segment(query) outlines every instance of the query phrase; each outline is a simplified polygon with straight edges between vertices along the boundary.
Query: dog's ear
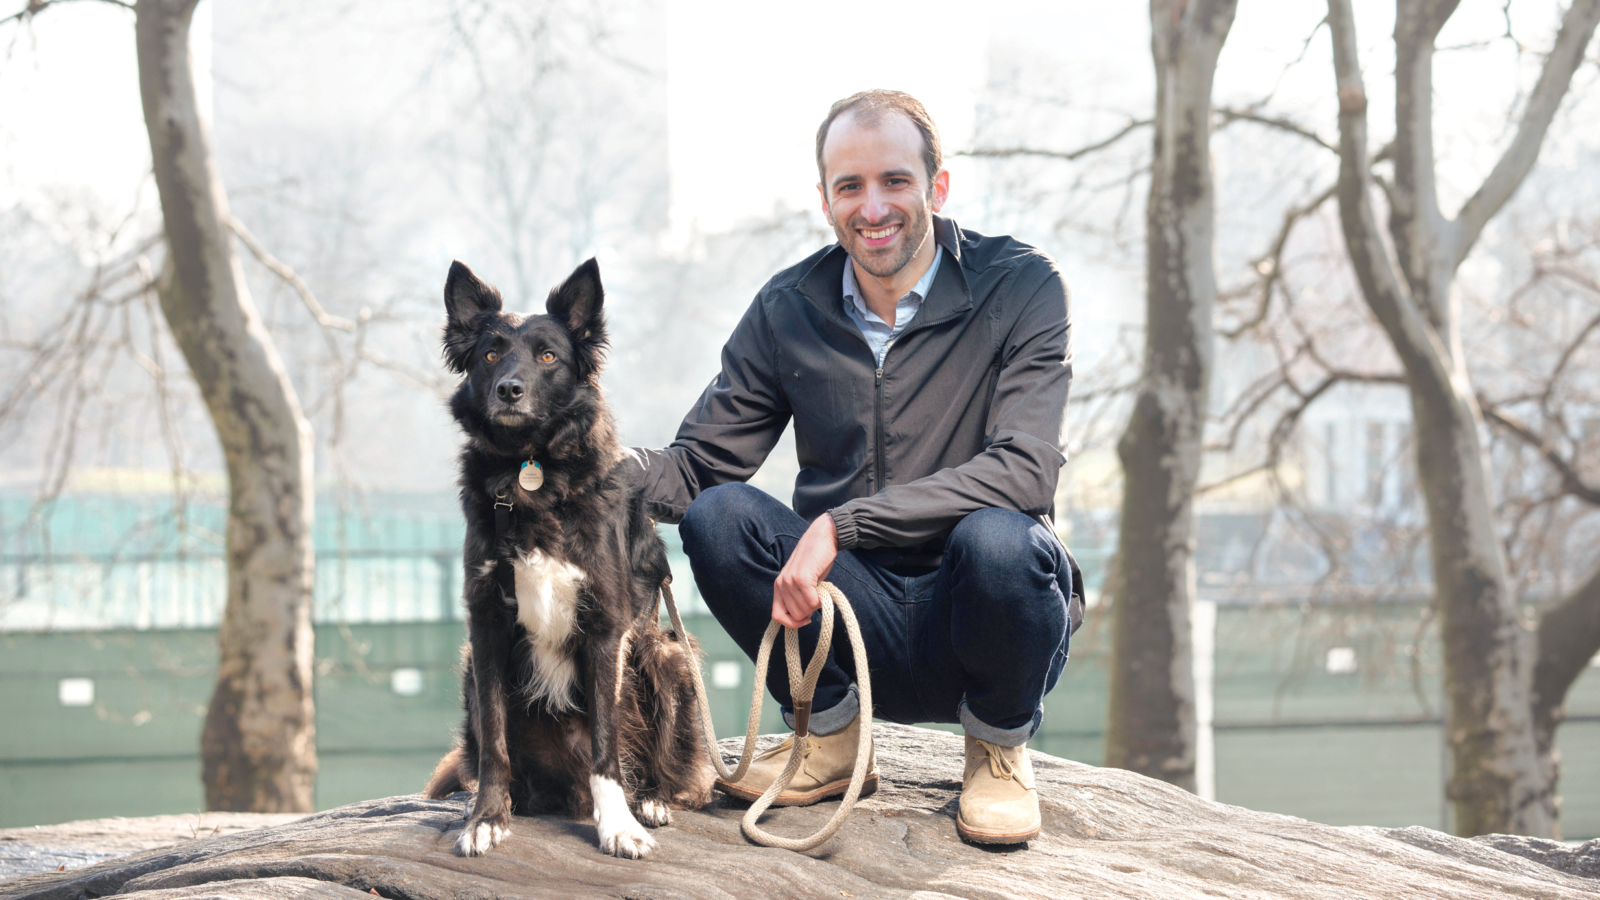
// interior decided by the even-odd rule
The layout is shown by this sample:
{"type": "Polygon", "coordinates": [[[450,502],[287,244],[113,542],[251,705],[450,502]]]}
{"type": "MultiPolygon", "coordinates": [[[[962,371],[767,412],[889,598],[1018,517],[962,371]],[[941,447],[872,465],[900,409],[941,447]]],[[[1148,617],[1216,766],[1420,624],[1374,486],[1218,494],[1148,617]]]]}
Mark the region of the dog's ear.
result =
{"type": "Polygon", "coordinates": [[[470,322],[483,312],[499,312],[502,308],[502,300],[498,291],[478,278],[469,267],[459,261],[453,261],[447,277],[444,293],[445,304],[448,317],[452,324],[470,322]]]}
{"type": "Polygon", "coordinates": [[[546,304],[547,313],[564,324],[575,340],[588,340],[589,336],[584,331],[603,327],[602,305],[603,301],[603,291],[596,259],[590,258],[575,269],[561,285],[551,291],[546,304]]]}
{"type": "Polygon", "coordinates": [[[562,323],[568,331],[587,375],[598,369],[600,354],[607,341],[602,307],[604,296],[597,260],[591,258],[578,266],[562,285],[551,291],[546,304],[547,313],[562,323]]]}
{"type": "Polygon", "coordinates": [[[459,261],[453,261],[443,290],[447,319],[444,335],[444,354],[448,367],[457,372],[465,372],[469,365],[469,358],[476,339],[475,320],[485,313],[499,312],[502,308],[502,300],[498,291],[478,278],[469,267],[459,261]]]}

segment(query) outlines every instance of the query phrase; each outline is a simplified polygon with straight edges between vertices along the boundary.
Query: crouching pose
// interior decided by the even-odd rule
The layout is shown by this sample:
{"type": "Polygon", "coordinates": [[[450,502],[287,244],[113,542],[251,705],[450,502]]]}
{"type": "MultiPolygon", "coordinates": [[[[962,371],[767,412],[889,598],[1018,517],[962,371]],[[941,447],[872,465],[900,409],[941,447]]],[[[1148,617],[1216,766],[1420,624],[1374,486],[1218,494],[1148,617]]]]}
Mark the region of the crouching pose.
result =
{"type": "MultiPolygon", "coordinates": [[[[836,103],[815,138],[822,208],[839,241],[774,276],[758,294],[723,349],[721,372],[691,409],[671,446],[644,454],[648,513],[679,527],[702,597],[733,638],[753,657],[769,621],[800,628],[807,659],[818,638],[816,583],[827,578],[849,597],[864,635],[876,714],[898,722],[960,722],[966,731],[965,777],[955,826],[968,841],[1015,844],[1038,834],[1042,822],[1026,745],[1041,723],[1041,700],[1063,672],[1071,629],[1083,619],[1072,560],[1048,524],[1065,444],[1065,413],[1072,370],[1066,285],[1051,258],[1016,239],[976,235],[937,215],[950,191],[937,131],[923,106],[905,94],[873,90],[836,103]],[[800,467],[791,508],[743,482],[755,472],[792,420],[800,467]]],[[[802,767],[776,804],[805,804],[846,793],[860,727],[854,669],[849,651],[832,655],[816,687],[802,767]]],[[[755,798],[772,783],[788,759],[787,745],[757,762],[744,782],[721,786],[736,797],[755,798]]],[[[791,716],[787,673],[775,664],[766,685],[791,716]]]]}
{"type": "Polygon", "coordinates": [[[549,295],[544,316],[503,312],[500,295],[459,262],[452,265],[445,289],[444,355],[450,368],[464,377],[450,408],[467,437],[460,459],[460,492],[466,527],[464,554],[468,641],[463,653],[463,696],[466,715],[459,743],[442,759],[424,793],[437,800],[463,789],[474,791],[457,848],[464,855],[482,855],[507,837],[512,814],[592,813],[603,852],[639,858],[657,846],[643,825],[666,825],[672,809],[696,809],[709,802],[714,775],[700,735],[689,666],[696,665],[691,642],[659,627],[658,590],[670,573],[663,544],[641,507],[639,467],[617,443],[611,417],[597,383],[606,340],[598,266],[590,259],[549,295]]]}

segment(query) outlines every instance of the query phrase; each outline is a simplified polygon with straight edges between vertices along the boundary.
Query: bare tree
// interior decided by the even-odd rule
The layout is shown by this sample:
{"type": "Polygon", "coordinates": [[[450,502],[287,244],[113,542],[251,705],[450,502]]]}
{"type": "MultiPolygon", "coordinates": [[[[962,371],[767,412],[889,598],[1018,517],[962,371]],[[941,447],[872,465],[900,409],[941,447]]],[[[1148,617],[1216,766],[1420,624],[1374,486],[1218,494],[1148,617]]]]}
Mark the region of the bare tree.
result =
{"type": "MultiPolygon", "coordinates": [[[[1398,2],[1396,25],[1396,130],[1392,150],[1394,181],[1388,185],[1388,244],[1383,239],[1373,201],[1366,117],[1367,105],[1350,0],[1328,0],[1340,113],[1340,170],[1337,192],[1347,251],[1364,299],[1387,335],[1405,372],[1414,417],[1419,480],[1428,517],[1433,570],[1445,655],[1447,731],[1453,765],[1449,789],[1459,834],[1506,832],[1549,835],[1558,829],[1554,760],[1539,748],[1536,707],[1558,686],[1562,695],[1583,664],[1567,659],[1583,648],[1526,625],[1519,614],[1496,524],[1488,455],[1479,435],[1483,419],[1463,354],[1459,302],[1451,292],[1456,273],[1483,230],[1527,176],[1600,18],[1600,0],[1573,0],[1511,142],[1497,163],[1453,219],[1439,209],[1433,143],[1433,59],[1437,37],[1459,0],[1398,2]],[[1534,687],[1541,668],[1549,674],[1541,690],[1534,687]]],[[[1600,589],[1593,598],[1575,601],[1581,611],[1600,603],[1600,589]]]]}
{"type": "Polygon", "coordinates": [[[1594,375],[1600,368],[1600,278],[1596,274],[1600,245],[1592,224],[1585,228],[1556,227],[1557,238],[1539,241],[1531,250],[1531,277],[1503,303],[1498,320],[1516,341],[1517,377],[1500,379],[1494,389],[1481,381],[1475,395],[1499,447],[1502,495],[1499,513],[1522,597],[1546,599],[1537,626],[1537,659],[1533,673],[1533,724],[1537,750],[1554,788],[1559,786],[1560,759],[1555,747],[1556,732],[1566,716],[1565,699],[1569,689],[1600,648],[1600,567],[1593,564],[1594,515],[1600,506],[1600,387],[1594,375]],[[1559,232],[1588,232],[1577,241],[1561,240],[1559,232]]]}
{"type": "Polygon", "coordinates": [[[1212,86],[1217,60],[1235,15],[1234,0],[1151,0],[1152,49],[1157,79],[1154,125],[1154,158],[1146,217],[1146,317],[1144,366],[1128,426],[1117,446],[1124,470],[1123,502],[1113,586],[1113,648],[1106,762],[1195,790],[1196,737],[1190,620],[1194,591],[1194,489],[1201,465],[1214,344],[1212,317],[1217,292],[1214,269],[1214,197],[1210,150],[1212,86]]]}
{"type": "Polygon", "coordinates": [[[218,676],[202,735],[202,760],[208,807],[215,810],[310,811],[316,766],[312,685],[312,434],[292,386],[252,300],[232,244],[226,199],[196,98],[188,33],[197,0],[138,0],[135,27],[141,93],[169,256],[157,292],[168,324],[199,386],[225,456],[229,487],[227,534],[228,600],[220,628],[218,676]]]}
{"type": "MultiPolygon", "coordinates": [[[[133,10],[140,89],[164,225],[166,261],[159,275],[152,274],[143,254],[156,242],[140,244],[126,261],[100,274],[134,284],[119,294],[108,284],[93,284],[66,318],[92,330],[126,316],[129,302],[156,294],[163,317],[197,384],[219,442],[228,472],[229,500],[226,532],[227,600],[220,627],[218,677],[202,733],[201,752],[208,809],[306,812],[312,808],[316,761],[312,683],[312,435],[290,381],[253,302],[233,247],[226,199],[197,101],[189,43],[191,20],[198,0],[103,0],[133,10]]],[[[112,361],[125,352],[154,374],[162,432],[170,443],[174,434],[165,371],[157,356],[143,357],[130,336],[96,342],[112,361]]],[[[2,21],[26,24],[54,2],[34,0],[2,21]]],[[[55,483],[46,489],[59,491],[72,457],[70,446],[51,461],[55,483]]],[[[63,347],[47,341],[30,348],[30,356],[46,362],[63,357],[63,347]]],[[[94,392],[94,373],[74,369],[76,397],[94,392]]],[[[9,418],[27,404],[26,390],[9,399],[0,417],[9,418]]],[[[181,462],[173,451],[174,488],[182,491],[181,462]]],[[[76,422],[69,424],[61,444],[75,441],[76,422]]],[[[152,335],[149,350],[157,353],[162,339],[152,335]]]]}

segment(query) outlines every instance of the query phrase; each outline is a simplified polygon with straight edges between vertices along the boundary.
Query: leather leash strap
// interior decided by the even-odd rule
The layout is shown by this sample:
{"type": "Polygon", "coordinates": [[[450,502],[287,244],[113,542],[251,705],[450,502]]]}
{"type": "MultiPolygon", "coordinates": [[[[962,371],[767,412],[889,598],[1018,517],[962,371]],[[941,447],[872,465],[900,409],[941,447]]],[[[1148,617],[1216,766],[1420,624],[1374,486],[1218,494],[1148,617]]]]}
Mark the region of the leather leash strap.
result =
{"type": "MultiPolygon", "coordinates": [[[[817,585],[821,606],[821,633],[812,658],[802,673],[797,629],[784,628],[785,652],[795,716],[796,733],[786,767],[743,817],[742,828],[748,839],[765,846],[800,851],[812,849],[830,838],[841,826],[859,798],[871,754],[871,728],[872,706],[869,668],[858,622],[845,595],[829,582],[817,585]],[[805,757],[812,698],[831,644],[836,606],[844,623],[854,656],[861,715],[865,725],[860,730],[850,785],[837,811],[819,831],[805,838],[788,838],[763,831],[756,822],[789,784],[805,757]]],[[[739,765],[730,770],[721,758],[698,658],[691,667],[704,738],[713,764],[726,782],[737,783],[747,773],[754,753],[771,650],[781,626],[771,621],[762,639],[757,658],[750,715],[739,765]]],[[[688,638],[667,579],[662,586],[672,626],[680,637],[688,638]]]]}

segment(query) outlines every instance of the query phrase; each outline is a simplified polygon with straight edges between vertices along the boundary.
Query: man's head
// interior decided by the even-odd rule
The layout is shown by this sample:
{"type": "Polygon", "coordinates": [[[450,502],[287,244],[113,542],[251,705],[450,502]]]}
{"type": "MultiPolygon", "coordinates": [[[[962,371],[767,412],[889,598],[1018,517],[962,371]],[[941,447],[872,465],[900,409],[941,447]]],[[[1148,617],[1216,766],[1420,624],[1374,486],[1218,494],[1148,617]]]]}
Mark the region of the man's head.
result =
{"type": "Polygon", "coordinates": [[[899,91],[871,90],[835,102],[818,131],[816,145],[823,210],[843,246],[860,267],[876,277],[889,278],[903,269],[929,240],[933,213],[940,210],[948,197],[948,173],[942,167],[942,151],[936,127],[920,101],[899,91]]]}

